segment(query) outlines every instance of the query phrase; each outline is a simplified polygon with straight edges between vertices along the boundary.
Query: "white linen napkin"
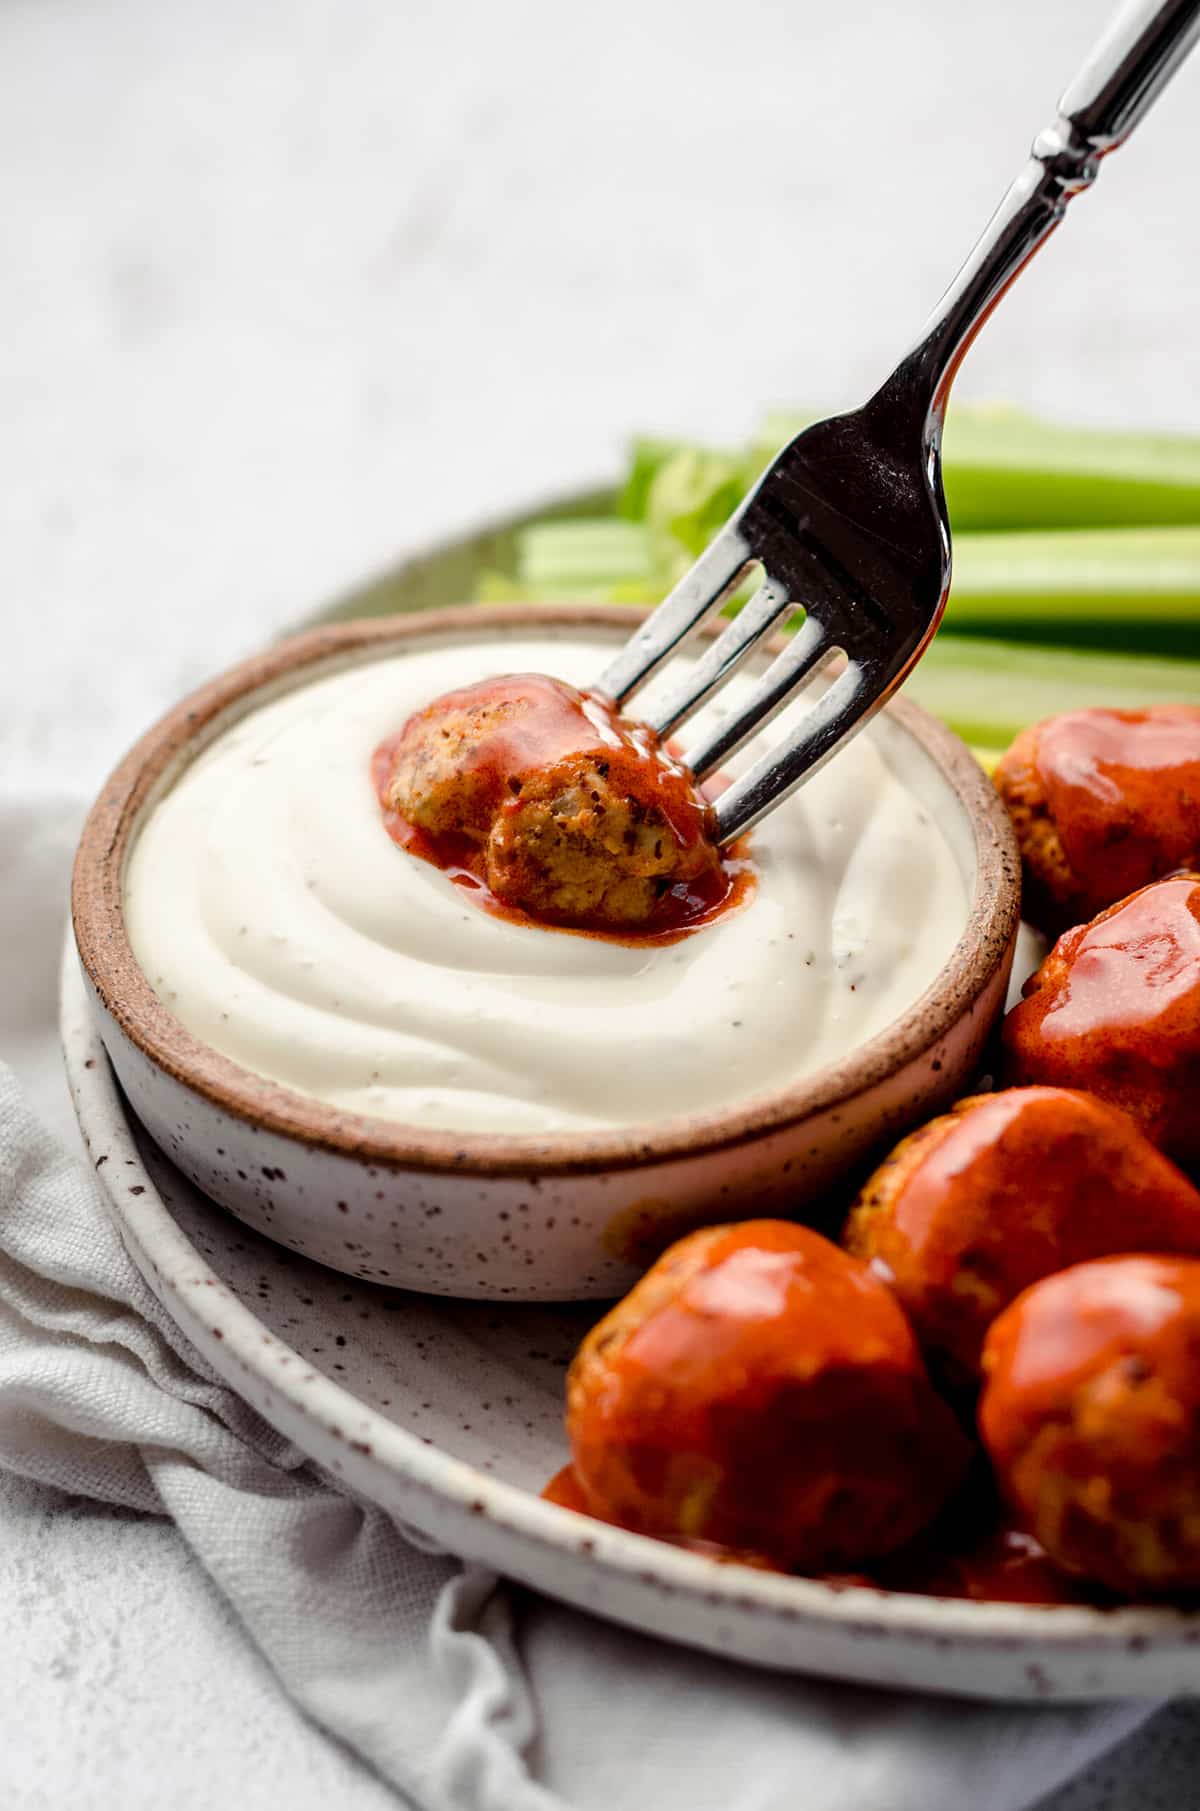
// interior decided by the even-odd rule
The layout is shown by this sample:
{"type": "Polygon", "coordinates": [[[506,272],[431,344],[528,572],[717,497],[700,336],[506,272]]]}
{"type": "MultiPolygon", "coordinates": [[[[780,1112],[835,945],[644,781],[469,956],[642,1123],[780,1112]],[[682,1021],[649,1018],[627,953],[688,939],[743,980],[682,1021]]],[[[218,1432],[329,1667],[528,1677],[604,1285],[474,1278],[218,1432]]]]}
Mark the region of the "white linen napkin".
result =
{"type": "MultiPolygon", "coordinates": [[[[1020,1811],[1080,1772],[1146,1721],[1153,1707],[1135,1705],[1021,1708],[916,1698],[759,1672],[593,1621],[429,1550],[375,1507],[348,1494],[249,1409],[186,1343],[128,1259],[88,1166],[61,1147],[27,1108],[14,1070],[0,1065],[0,1466],[35,1482],[172,1521],[303,1713],[359,1754],[420,1811],[963,1811],[1020,1811]]],[[[53,980],[77,810],[42,800],[0,810],[0,1032],[5,1052],[44,1100],[52,1099],[53,980]]],[[[1085,1801],[1068,1792],[1058,1811],[1083,1811],[1085,1801]]]]}

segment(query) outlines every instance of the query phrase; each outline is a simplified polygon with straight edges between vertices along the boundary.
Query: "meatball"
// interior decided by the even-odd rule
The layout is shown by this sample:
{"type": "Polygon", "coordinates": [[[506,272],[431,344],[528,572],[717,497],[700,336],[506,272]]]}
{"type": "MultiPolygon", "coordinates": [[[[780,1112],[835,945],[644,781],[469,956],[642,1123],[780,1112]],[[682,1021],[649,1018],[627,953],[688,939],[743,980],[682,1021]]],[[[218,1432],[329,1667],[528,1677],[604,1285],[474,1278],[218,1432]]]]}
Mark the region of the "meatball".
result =
{"type": "Polygon", "coordinates": [[[1139,711],[1094,709],[1065,713],[1038,723],[1019,736],[997,766],[995,780],[1012,818],[1023,856],[1025,916],[1040,928],[1054,934],[1088,919],[1136,889],[1200,859],[1200,706],[1165,705],[1139,711]]]}
{"type": "MultiPolygon", "coordinates": [[[[540,1493],[543,1500],[596,1519],[609,1520],[607,1516],[599,1517],[590,1505],[579,1484],[573,1465],[568,1464],[557,1472],[540,1493]]],[[[780,1570],[761,1554],[753,1551],[738,1551],[700,1540],[681,1538],[675,1543],[688,1550],[709,1554],[727,1561],[732,1559],[760,1570],[780,1570]]],[[[863,1583],[873,1582],[864,1578],[863,1583]]]]}
{"type": "Polygon", "coordinates": [[[712,810],[685,768],[658,744],[649,730],[623,720],[609,702],[538,674],[487,680],[446,695],[412,718],[386,750],[382,802],[459,861],[466,859],[498,900],[551,923],[611,929],[651,926],[669,890],[721,874],[712,810]]]}
{"type": "Polygon", "coordinates": [[[1082,1264],[1034,1284],[994,1322],[985,1344],[979,1426],[1000,1485],[1024,1524],[1059,1566],[1128,1597],[1200,1589],[1200,1261],[1158,1256],[1123,1256],[1082,1264]]]}
{"type": "Polygon", "coordinates": [[[867,1183],[848,1218],[842,1241],[856,1256],[873,1262],[898,1297],[932,1367],[956,1388],[976,1385],[984,1336],[992,1320],[1027,1286],[1059,1269],[1110,1253],[1144,1249],[1200,1254],[1200,1191],[1146,1139],[1126,1114],[1084,1093],[1052,1087],[1029,1087],[965,1100],[903,1141],[867,1183]]]}
{"type": "Polygon", "coordinates": [[[1187,1167],[1200,1161],[1200,876],[1188,874],[1158,881],[1114,905],[1091,922],[1064,935],[1025,987],[1025,998],[1010,1011],[1003,1026],[1005,1080],[1017,1084],[1038,1083],[1086,1089],[1130,1114],[1151,1141],[1187,1167]]]}
{"type": "Polygon", "coordinates": [[[968,1443],[929,1380],[900,1306],[868,1268],[810,1230],[782,1221],[760,1221],[702,1230],[675,1244],[585,1340],[567,1378],[567,1426],[578,1485],[591,1512],[647,1534],[755,1553],[783,1568],[816,1571],[846,1567],[898,1548],[935,1514],[966,1468],[968,1443]]]}

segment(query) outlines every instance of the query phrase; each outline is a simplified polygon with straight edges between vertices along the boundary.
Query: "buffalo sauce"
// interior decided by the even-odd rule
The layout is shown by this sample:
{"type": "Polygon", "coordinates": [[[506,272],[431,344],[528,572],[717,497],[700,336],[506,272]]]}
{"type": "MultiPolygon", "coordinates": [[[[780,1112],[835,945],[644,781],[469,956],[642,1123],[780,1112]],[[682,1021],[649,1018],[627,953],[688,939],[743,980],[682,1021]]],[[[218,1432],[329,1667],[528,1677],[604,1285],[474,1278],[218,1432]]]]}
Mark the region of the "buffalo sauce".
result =
{"type": "Polygon", "coordinates": [[[1055,1567],[1034,1537],[1015,1527],[1000,1526],[979,1539],[973,1547],[950,1557],[945,1595],[960,1596],[971,1600],[1036,1605],[1065,1605],[1095,1602],[1096,1594],[1055,1567]]]}
{"type": "Polygon", "coordinates": [[[568,1391],[567,1430],[584,1495],[607,1515],[636,1530],[707,1540],[723,1548],[764,1553],[785,1571],[878,1552],[909,1538],[945,1500],[966,1467],[967,1446],[946,1405],[932,1392],[907,1323],[892,1296],[868,1268],[810,1230],[787,1222],[753,1221],[697,1233],[670,1252],[586,1338],[573,1364],[568,1391]]]}
{"type": "Polygon", "coordinates": [[[1130,711],[1095,709],[1065,713],[1042,724],[1037,735],[1035,766],[1046,793],[1046,803],[1068,861],[1083,890],[1099,898],[1119,898],[1159,877],[1200,857],[1200,708],[1181,705],[1130,711]]]}
{"type": "MultiPolygon", "coordinates": [[[[610,1518],[597,1514],[585,1497],[573,1465],[568,1463],[555,1474],[540,1493],[543,1500],[613,1526],[621,1526],[610,1518]]],[[[653,1536],[666,1544],[707,1557],[722,1563],[748,1565],[754,1569],[778,1572],[779,1568],[763,1555],[721,1546],[717,1543],[680,1537],[653,1536]]]]}
{"type": "Polygon", "coordinates": [[[979,1601],[1049,1606],[1091,1604],[1110,1601],[1101,1593],[1058,1569],[1034,1537],[998,1516],[990,1524],[979,1527],[969,1519],[957,1528],[951,1519],[939,1524],[936,1539],[927,1537],[874,1568],[870,1582],[879,1588],[902,1593],[979,1601]]]}
{"type": "Polygon", "coordinates": [[[540,1493],[543,1500],[582,1514],[592,1515],[594,1519],[603,1519],[596,1516],[585,1498],[572,1464],[568,1463],[555,1474],[540,1493]]]}
{"type": "Polygon", "coordinates": [[[915,1136],[911,1167],[894,1166],[895,1183],[885,1213],[870,1208],[846,1235],[850,1250],[883,1265],[928,1354],[933,1351],[954,1384],[977,1379],[980,1348],[989,1323],[1020,1291],[1055,1269],[1127,1248],[1133,1226],[1146,1249],[1200,1253],[1200,1193],[1174,1165],[1149,1143],[1126,1115],[1088,1094],[1065,1088],[1029,1086],[971,1099],[915,1136]]]}
{"type": "MultiPolygon", "coordinates": [[[[998,1514],[983,1527],[975,1526],[976,1518],[964,1518],[958,1526],[948,1514],[938,1521],[935,1538],[924,1537],[868,1571],[847,1571],[813,1574],[814,1579],[835,1589],[870,1588],[902,1593],[1034,1605],[1076,1605],[1109,1601],[1102,1594],[1056,1569],[1034,1537],[1002,1521],[998,1514]]],[[[566,1464],[551,1479],[541,1492],[543,1500],[613,1526],[608,1517],[597,1515],[584,1494],[572,1464],[566,1464]]],[[[782,1571],[762,1555],[724,1548],[710,1542],[673,1538],[664,1543],[726,1563],[746,1564],[758,1570],[782,1571]]]]}
{"type": "Polygon", "coordinates": [[[999,1492],[983,1457],[978,1455],[966,1481],[938,1516],[910,1542],[871,1565],[864,1583],[888,1592],[986,1602],[1048,1606],[1061,1605],[1109,1606],[1114,1600],[1109,1593],[1058,1568],[1034,1536],[1018,1524],[999,1492]]]}
{"type": "Polygon", "coordinates": [[[1094,1388],[1097,1379],[1109,1379],[1104,1397],[1092,1396],[1093,1418],[1140,1404],[1153,1413],[1125,1415],[1121,1425],[1127,1459],[1135,1459],[1135,1428],[1144,1427],[1151,1447],[1158,1434],[1157,1414],[1166,1396],[1180,1395],[1180,1412],[1174,1418],[1182,1427],[1198,1396],[1196,1358],[1200,1342],[1200,1261],[1167,1256],[1117,1255],[1079,1264],[1045,1279],[1011,1305],[990,1329],[985,1358],[987,1381],[980,1409],[980,1426],[993,1461],[1002,1464],[1024,1450],[1045,1423],[1065,1420],[1079,1392],[1094,1388]]]}
{"type": "MultiPolygon", "coordinates": [[[[730,783],[719,775],[699,789],[675,750],[661,743],[648,726],[624,721],[612,701],[595,692],[582,692],[541,674],[505,678],[504,696],[519,706],[462,755],[461,769],[479,780],[500,821],[517,808],[526,778],[575,757],[602,762],[612,788],[647,802],[658,810],[681,849],[691,849],[711,839],[711,803],[730,783]]],[[[388,834],[406,852],[440,869],[482,909],[510,922],[632,945],[673,943],[745,904],[754,888],[754,873],[744,837],[694,877],[667,885],[647,925],[635,931],[552,922],[498,898],[487,883],[483,845],[479,837],[457,832],[429,833],[387,804],[387,791],[408,725],[378,746],[372,755],[372,776],[388,834]]],[[[446,694],[437,705],[452,710],[479,697],[479,686],[446,694]]]]}
{"type": "Polygon", "coordinates": [[[1200,1029],[1200,875],[1178,875],[1149,885],[1060,939],[1049,962],[1027,984],[1025,1000],[1011,1014],[1005,1036],[1014,1042],[1036,1026],[1042,1040],[1055,1045],[1074,1043],[1121,1050],[1153,1063],[1159,1055],[1194,1048],[1200,1029]]]}
{"type": "Polygon", "coordinates": [[[1004,1022],[1005,1079],[1011,1083],[1043,1082],[1088,1090],[1130,1114],[1151,1142],[1188,1169],[1200,1163],[1200,1120],[1194,1107],[1200,1085],[1200,875],[1174,875],[1147,886],[1061,937],[1004,1022]]]}
{"type": "Polygon", "coordinates": [[[979,1407],[979,1429],[1004,1494],[1061,1564],[1126,1596],[1193,1593],[1200,1585],[1200,1545],[1197,1541],[1195,1507],[1199,1477],[1195,1432],[1200,1411],[1200,1261],[1150,1254],[1110,1257],[1072,1267],[1038,1283],[1002,1314],[989,1332],[984,1356],[985,1386],[979,1407]]]}

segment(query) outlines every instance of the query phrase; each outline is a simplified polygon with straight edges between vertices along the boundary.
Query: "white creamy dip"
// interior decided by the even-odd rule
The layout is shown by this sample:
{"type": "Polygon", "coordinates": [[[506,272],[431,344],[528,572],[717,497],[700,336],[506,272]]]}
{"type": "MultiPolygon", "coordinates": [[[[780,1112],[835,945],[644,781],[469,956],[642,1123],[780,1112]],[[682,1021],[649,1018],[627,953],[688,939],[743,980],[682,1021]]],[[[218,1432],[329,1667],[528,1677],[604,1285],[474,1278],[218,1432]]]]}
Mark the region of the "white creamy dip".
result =
{"type": "MultiPolygon", "coordinates": [[[[126,917],[133,950],[157,992],[192,1033],[245,1067],[339,1108],[455,1131],[538,1133],[639,1123],[719,1107],[779,1088],[848,1052],[895,1020],[936,977],[961,933],[969,910],[960,869],[928,810],[893,774],[874,732],[865,732],[751,834],[759,882],[748,907],[672,945],[638,947],[507,922],[480,909],[439,870],[399,849],[385,831],[369,768],[373,749],[439,693],[497,672],[542,671],[585,686],[595,679],[615,644],[594,632],[489,633],[482,614],[478,640],[445,639],[319,677],[263,705],[219,736],[149,814],[127,865],[126,917]]],[[[753,681],[738,674],[697,726],[730,708],[753,681]]],[[[736,773],[781,732],[778,724],[728,765],[736,773]]]]}

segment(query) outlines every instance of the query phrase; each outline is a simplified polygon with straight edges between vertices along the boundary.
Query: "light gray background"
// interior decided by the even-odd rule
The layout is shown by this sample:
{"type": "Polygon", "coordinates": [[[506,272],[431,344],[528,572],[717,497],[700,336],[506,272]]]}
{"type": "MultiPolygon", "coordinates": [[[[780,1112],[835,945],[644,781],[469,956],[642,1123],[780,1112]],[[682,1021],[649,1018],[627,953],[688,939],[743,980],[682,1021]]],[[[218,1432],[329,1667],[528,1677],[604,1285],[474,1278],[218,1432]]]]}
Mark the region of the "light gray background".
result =
{"type": "MultiPolygon", "coordinates": [[[[859,401],[914,333],[1103,20],[1103,0],[789,0],[425,0],[5,0],[0,14],[0,565],[0,771],[7,796],[33,794],[75,809],[134,735],[182,690],[398,553],[485,514],[614,471],[633,428],[736,438],[771,404],[859,401]]],[[[330,1745],[298,1723],[169,1530],[82,1506],[49,1513],[44,1493],[0,1483],[0,1608],[7,1688],[0,1696],[0,1798],[18,1807],[275,1807],[382,1806],[386,1794],[330,1745]]],[[[1014,399],[1070,419],[1200,428],[1200,58],[988,326],[960,379],[960,394],[1014,399]]],[[[1143,1777],[1073,1795],[1070,1809],[1200,1805],[1200,1743],[1186,1714],[1169,1713],[1143,1777]]],[[[38,852],[31,840],[0,880],[0,913],[20,909],[38,852]]],[[[15,1010],[38,1011],[50,976],[22,976],[15,1010]]],[[[63,1096],[43,1073],[38,1097],[61,1125],[63,1096]]]]}

